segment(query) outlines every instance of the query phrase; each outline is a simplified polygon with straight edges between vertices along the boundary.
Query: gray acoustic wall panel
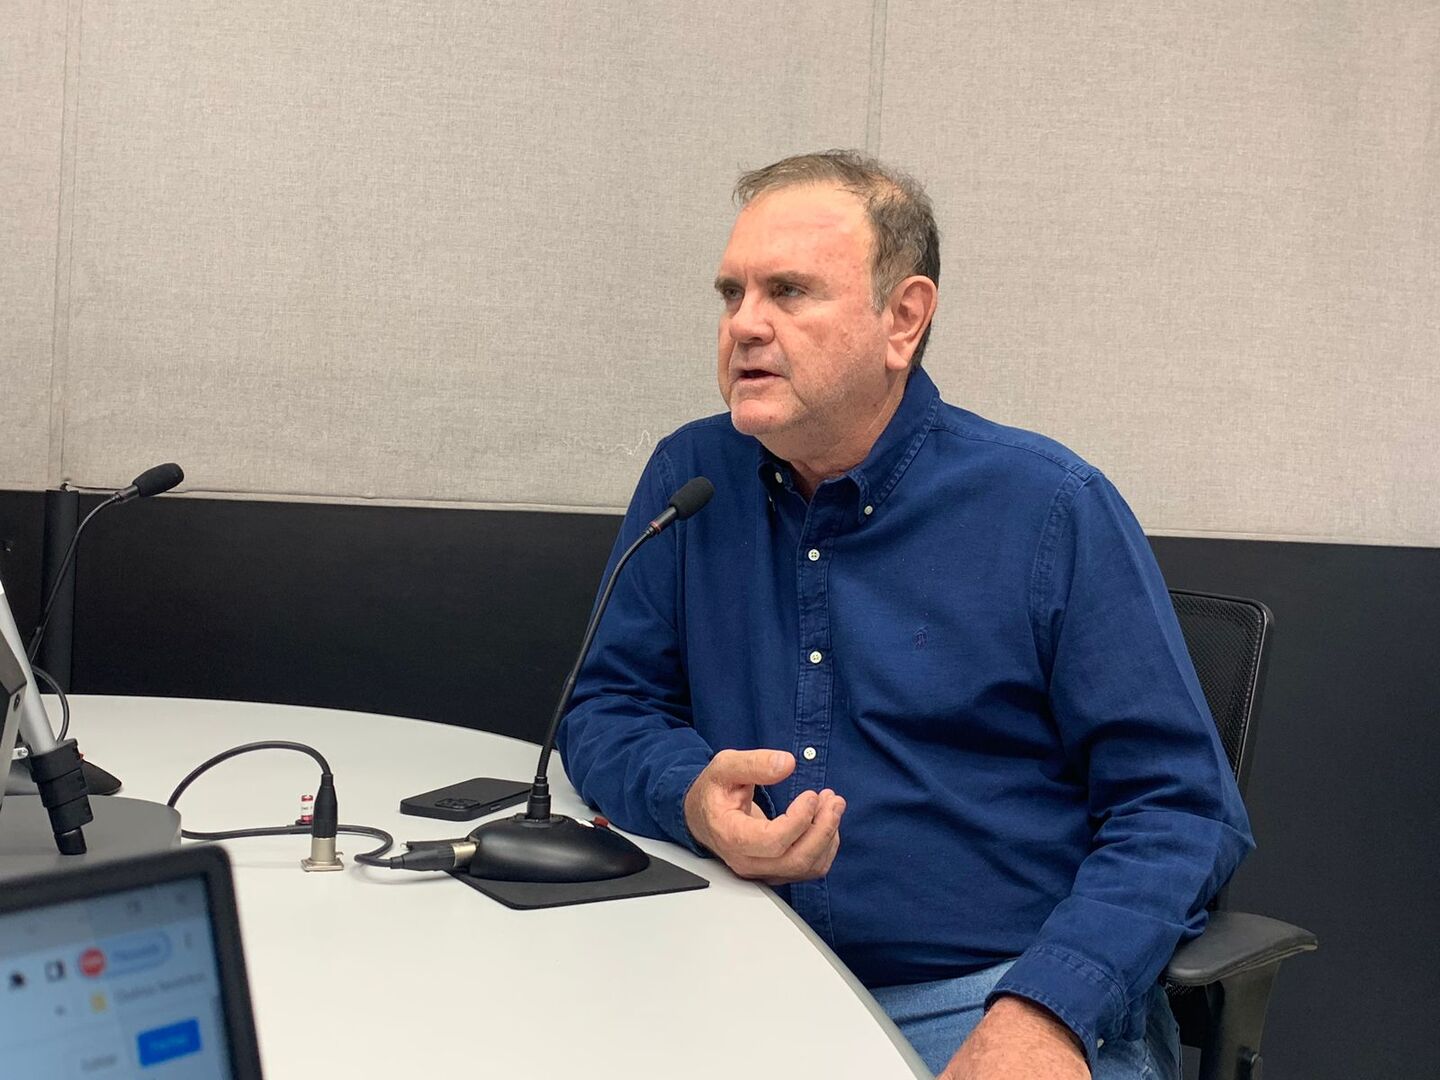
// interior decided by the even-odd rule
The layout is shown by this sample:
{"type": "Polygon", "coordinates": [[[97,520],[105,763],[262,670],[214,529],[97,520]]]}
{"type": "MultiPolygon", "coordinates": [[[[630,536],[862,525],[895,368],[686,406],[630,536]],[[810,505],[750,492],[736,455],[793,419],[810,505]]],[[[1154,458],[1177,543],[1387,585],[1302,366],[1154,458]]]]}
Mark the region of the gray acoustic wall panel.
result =
{"type": "Polygon", "coordinates": [[[579,507],[623,505],[654,442],[674,425],[721,407],[712,372],[717,303],[710,286],[730,220],[729,191],[738,164],[760,164],[795,147],[863,142],[867,115],[872,6],[863,2],[790,8],[752,1],[729,5],[485,3],[455,0],[350,5],[87,0],[84,9],[64,475],[87,484],[122,483],[151,460],[181,460],[189,490],[579,507]]]}
{"type": "Polygon", "coordinates": [[[42,487],[49,473],[51,444],[51,382],[62,181],[62,141],[65,92],[66,5],[32,0],[0,1],[0,483],[25,488],[42,487]]]}
{"type": "Polygon", "coordinates": [[[1440,48],[1440,6],[1430,2],[1300,4],[1235,0],[1225,3],[1069,5],[1032,0],[957,5],[943,0],[888,3],[879,151],[927,179],[945,226],[942,302],[928,363],[948,396],[997,419],[1043,430],[1070,443],[1115,478],[1150,531],[1440,544],[1440,48]]]}
{"type": "Polygon", "coordinates": [[[110,486],[167,457],[186,465],[189,491],[268,497],[409,500],[578,509],[622,506],[653,443],[676,424],[720,407],[711,372],[716,303],[708,287],[732,217],[727,195],[736,171],[799,149],[860,144],[916,171],[934,191],[947,241],[942,305],[929,365],[952,401],[1063,438],[1114,476],[1150,531],[1440,545],[1440,90],[1440,7],[1429,0],[1314,4],[1193,0],[1177,5],[872,0],[789,5],[554,4],[397,0],[382,4],[5,0],[0,326],[0,484],[110,486]]]}

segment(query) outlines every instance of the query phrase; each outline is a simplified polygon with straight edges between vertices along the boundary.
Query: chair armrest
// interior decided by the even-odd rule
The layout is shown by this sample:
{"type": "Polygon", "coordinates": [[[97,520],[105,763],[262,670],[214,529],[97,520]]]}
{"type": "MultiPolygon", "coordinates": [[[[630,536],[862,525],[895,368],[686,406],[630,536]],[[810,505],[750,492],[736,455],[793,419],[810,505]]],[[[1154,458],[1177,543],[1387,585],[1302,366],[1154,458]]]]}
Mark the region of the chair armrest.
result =
{"type": "Polygon", "coordinates": [[[1200,936],[1179,946],[1163,974],[1164,980],[1171,985],[1191,987],[1205,986],[1244,972],[1278,966],[1283,959],[1318,948],[1318,940],[1314,934],[1299,927],[1260,915],[1227,911],[1212,913],[1206,929],[1200,936]]]}

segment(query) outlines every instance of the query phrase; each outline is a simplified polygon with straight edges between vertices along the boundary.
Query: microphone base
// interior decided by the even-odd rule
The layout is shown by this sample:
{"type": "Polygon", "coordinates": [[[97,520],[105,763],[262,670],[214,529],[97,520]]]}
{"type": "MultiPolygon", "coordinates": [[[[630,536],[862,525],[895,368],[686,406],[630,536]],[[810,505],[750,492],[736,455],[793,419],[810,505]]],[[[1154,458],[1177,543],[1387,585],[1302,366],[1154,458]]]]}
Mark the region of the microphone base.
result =
{"type": "Polygon", "coordinates": [[[7,798],[0,813],[0,880],[31,873],[92,865],[96,862],[166,850],[178,846],[180,839],[180,817],[177,811],[160,803],[120,797],[97,800],[92,805],[94,817],[84,829],[88,852],[81,855],[60,855],[48,817],[39,798],[7,798]]]}
{"type": "Polygon", "coordinates": [[[583,825],[574,819],[557,815],[542,819],[529,819],[523,813],[479,826],[466,837],[478,845],[467,872],[471,877],[505,882],[574,883],[611,880],[636,874],[650,867],[650,858],[627,838],[607,828],[583,825]]]}
{"type": "Polygon", "coordinates": [[[120,790],[122,783],[120,779],[107,771],[88,760],[82,760],[81,769],[89,795],[102,796],[112,795],[120,790]]]}

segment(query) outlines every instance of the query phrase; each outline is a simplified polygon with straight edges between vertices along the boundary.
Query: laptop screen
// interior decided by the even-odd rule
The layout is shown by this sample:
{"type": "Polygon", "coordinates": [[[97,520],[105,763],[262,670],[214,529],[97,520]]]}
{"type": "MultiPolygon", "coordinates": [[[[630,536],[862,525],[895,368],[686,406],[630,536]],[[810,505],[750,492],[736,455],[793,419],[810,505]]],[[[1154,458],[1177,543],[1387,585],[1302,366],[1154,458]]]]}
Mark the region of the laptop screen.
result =
{"type": "Polygon", "coordinates": [[[5,1076],[63,1078],[175,1077],[190,1080],[244,1080],[233,1067],[226,1011],[226,994],[206,874],[196,874],[0,913],[0,1058],[5,1076]]]}

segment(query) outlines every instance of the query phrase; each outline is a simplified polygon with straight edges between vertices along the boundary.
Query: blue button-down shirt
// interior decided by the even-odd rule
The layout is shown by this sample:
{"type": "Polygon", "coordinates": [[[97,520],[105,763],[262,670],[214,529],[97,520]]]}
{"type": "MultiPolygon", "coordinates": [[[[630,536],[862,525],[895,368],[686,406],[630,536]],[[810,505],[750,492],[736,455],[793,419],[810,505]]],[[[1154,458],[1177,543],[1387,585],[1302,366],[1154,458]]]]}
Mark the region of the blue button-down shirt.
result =
{"type": "Polygon", "coordinates": [[[717,488],[711,505],[640,549],[621,577],[562,729],[559,747],[568,775],[584,797],[624,828],[696,847],[683,819],[684,794],[717,749],[780,748],[796,755],[794,775],[756,796],[771,814],[805,789],[833,788],[848,801],[838,854],[826,878],[781,889],[787,900],[868,986],[948,979],[1018,957],[995,991],[1028,997],[1059,1015],[1093,1056],[1097,1039],[1140,1036],[1143,1001],[1178,941],[1203,929],[1206,905],[1251,845],[1247,819],[1146,537],[1105,476],[1057,443],[945,404],[923,369],[912,375],[897,413],[863,463],[802,499],[791,471],[722,415],[690,424],[659,443],[643,474],[611,558],[634,540],[685,480],[704,474],[717,488]]]}

